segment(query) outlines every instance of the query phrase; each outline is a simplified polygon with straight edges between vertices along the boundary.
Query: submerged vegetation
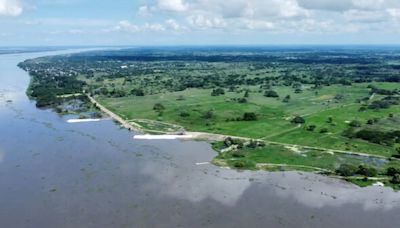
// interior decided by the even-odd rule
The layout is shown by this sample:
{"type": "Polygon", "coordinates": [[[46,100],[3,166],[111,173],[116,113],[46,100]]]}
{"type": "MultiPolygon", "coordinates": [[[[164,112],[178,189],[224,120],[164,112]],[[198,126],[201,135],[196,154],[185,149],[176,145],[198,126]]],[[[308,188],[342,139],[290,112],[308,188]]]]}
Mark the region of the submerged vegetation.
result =
{"type": "Polygon", "coordinates": [[[28,94],[37,101],[37,107],[51,107],[59,109],[72,99],[87,104],[86,93],[91,95],[103,105],[131,123],[139,124],[149,130],[168,133],[186,130],[223,134],[251,139],[243,142],[230,139],[214,146],[222,151],[213,163],[243,169],[290,170],[314,171],[343,178],[359,185],[366,185],[378,181],[396,187],[400,181],[398,158],[400,153],[400,50],[391,48],[271,48],[214,48],[148,48],[90,52],[73,55],[48,57],[24,61],[20,66],[32,75],[32,81],[28,94]]]}

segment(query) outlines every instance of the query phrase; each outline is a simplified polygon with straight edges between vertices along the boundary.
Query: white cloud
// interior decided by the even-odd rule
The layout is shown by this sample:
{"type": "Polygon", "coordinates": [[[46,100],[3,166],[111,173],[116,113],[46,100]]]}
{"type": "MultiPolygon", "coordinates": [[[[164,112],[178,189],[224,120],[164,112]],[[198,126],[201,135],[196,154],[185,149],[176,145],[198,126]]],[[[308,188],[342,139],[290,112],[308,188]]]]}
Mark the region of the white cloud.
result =
{"type": "Polygon", "coordinates": [[[0,16],[19,16],[21,13],[22,15],[23,9],[22,4],[17,0],[0,0],[0,16]]]}
{"type": "Polygon", "coordinates": [[[187,31],[196,30],[218,29],[234,33],[240,30],[259,30],[267,32],[293,33],[297,31],[305,33],[319,33],[328,32],[337,33],[358,32],[362,30],[384,30],[388,31],[393,30],[400,20],[399,12],[400,6],[400,0],[245,0],[158,0],[153,4],[140,7],[139,11],[139,15],[144,16],[154,15],[171,18],[161,25],[142,25],[140,30],[166,31],[175,30],[173,31],[183,30],[187,31]],[[381,26],[377,26],[378,22],[381,26]]]}
{"type": "Polygon", "coordinates": [[[211,28],[225,28],[227,25],[226,21],[222,18],[206,16],[201,14],[197,14],[199,15],[188,16],[187,20],[190,26],[191,26],[194,28],[204,29],[211,28]]]}
{"type": "Polygon", "coordinates": [[[246,29],[257,30],[270,30],[274,28],[276,28],[275,27],[274,23],[268,21],[258,20],[252,20],[244,19],[243,22],[244,26],[246,29]]]}
{"type": "Polygon", "coordinates": [[[78,26],[76,25],[88,27],[94,26],[92,27],[101,26],[105,26],[112,25],[112,21],[96,19],[76,18],[44,18],[40,19],[36,19],[27,21],[23,21],[24,24],[29,25],[43,25],[64,26],[78,26]]]}
{"type": "Polygon", "coordinates": [[[396,0],[297,0],[300,6],[307,9],[313,9],[331,11],[337,11],[358,10],[380,10],[400,5],[400,1],[396,0]]]}
{"type": "Polygon", "coordinates": [[[186,27],[180,25],[176,20],[172,19],[168,19],[167,21],[166,19],[165,25],[167,29],[170,29],[176,31],[182,31],[186,30],[186,27]]]}
{"type": "Polygon", "coordinates": [[[387,11],[391,17],[395,19],[395,20],[399,20],[400,22],[400,8],[393,8],[391,9],[387,9],[387,11]]]}
{"type": "Polygon", "coordinates": [[[183,0],[159,0],[157,5],[158,9],[162,10],[171,11],[178,11],[176,12],[185,11],[187,8],[187,4],[185,4],[183,0]]]}
{"type": "Polygon", "coordinates": [[[138,15],[141,16],[145,16],[143,17],[149,16],[151,15],[151,11],[149,7],[147,6],[141,6],[140,8],[139,6],[138,15]]]}
{"type": "Polygon", "coordinates": [[[123,20],[125,21],[120,21],[114,28],[113,30],[116,31],[122,31],[131,33],[134,32],[138,32],[140,30],[139,26],[136,25],[129,22],[129,21],[123,20]]]}
{"type": "Polygon", "coordinates": [[[149,23],[145,23],[143,27],[140,29],[143,30],[148,31],[161,32],[166,30],[164,26],[158,23],[152,23],[154,24],[149,23]]]}
{"type": "Polygon", "coordinates": [[[350,10],[345,12],[344,13],[344,18],[348,21],[352,22],[369,23],[377,23],[386,21],[388,18],[387,12],[383,11],[372,11],[354,10],[350,10]]]}

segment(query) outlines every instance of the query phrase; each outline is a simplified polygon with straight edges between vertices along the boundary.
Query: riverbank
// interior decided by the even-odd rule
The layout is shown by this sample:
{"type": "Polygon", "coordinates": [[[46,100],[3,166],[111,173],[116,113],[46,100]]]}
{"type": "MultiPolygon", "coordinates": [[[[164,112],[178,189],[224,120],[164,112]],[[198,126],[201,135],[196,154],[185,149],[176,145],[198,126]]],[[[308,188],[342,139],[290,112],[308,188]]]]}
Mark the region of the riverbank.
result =
{"type": "Polygon", "coordinates": [[[385,185],[396,189],[399,187],[393,184],[391,180],[386,174],[387,168],[394,168],[400,172],[400,164],[396,158],[389,160],[384,156],[357,152],[337,150],[267,141],[267,140],[208,133],[204,132],[181,132],[179,135],[172,132],[160,131],[155,131],[153,135],[147,134],[143,134],[144,132],[151,133],[139,124],[124,119],[102,105],[89,95],[87,95],[89,99],[93,104],[112,118],[122,126],[130,130],[139,131],[142,135],[135,135],[133,139],[142,140],[201,140],[213,143],[213,148],[220,154],[211,162],[218,166],[249,170],[284,171],[291,171],[293,170],[311,172],[330,176],[335,178],[339,178],[363,187],[375,184],[379,180],[385,185]],[[373,176],[338,176],[337,173],[340,167],[349,164],[366,164],[366,166],[377,171],[373,176]],[[377,164],[389,162],[382,166],[377,164]]]}

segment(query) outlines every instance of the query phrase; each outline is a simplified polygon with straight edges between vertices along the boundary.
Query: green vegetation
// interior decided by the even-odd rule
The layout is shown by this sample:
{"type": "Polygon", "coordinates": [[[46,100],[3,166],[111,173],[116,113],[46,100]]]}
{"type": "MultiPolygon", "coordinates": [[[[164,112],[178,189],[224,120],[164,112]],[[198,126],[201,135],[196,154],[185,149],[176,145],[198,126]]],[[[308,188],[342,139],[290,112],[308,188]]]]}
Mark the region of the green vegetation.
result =
{"type": "MultiPolygon", "coordinates": [[[[400,156],[400,85],[400,64],[396,59],[400,52],[396,49],[333,49],[325,50],[289,49],[275,50],[263,48],[183,48],[145,49],[93,52],[69,56],[59,56],[29,60],[19,65],[29,71],[33,78],[29,94],[38,101],[38,106],[58,106],[61,95],[87,92],[103,105],[131,123],[138,123],[146,129],[160,133],[167,133],[185,130],[189,131],[204,132],[250,138],[249,147],[241,144],[232,152],[220,154],[215,163],[224,164],[241,169],[253,169],[323,171],[333,175],[344,175],[350,181],[360,183],[359,177],[373,175],[386,180],[388,176],[384,172],[388,163],[397,169],[397,160],[400,156]],[[369,164],[365,159],[367,155],[382,160],[383,165],[369,164]],[[301,154],[285,147],[299,147],[301,154]],[[260,146],[261,141],[270,145],[264,147],[260,146]],[[45,93],[45,88],[49,88],[50,93],[45,93]]],[[[393,185],[400,181],[400,177],[393,175],[391,182],[384,182],[393,185]]]]}

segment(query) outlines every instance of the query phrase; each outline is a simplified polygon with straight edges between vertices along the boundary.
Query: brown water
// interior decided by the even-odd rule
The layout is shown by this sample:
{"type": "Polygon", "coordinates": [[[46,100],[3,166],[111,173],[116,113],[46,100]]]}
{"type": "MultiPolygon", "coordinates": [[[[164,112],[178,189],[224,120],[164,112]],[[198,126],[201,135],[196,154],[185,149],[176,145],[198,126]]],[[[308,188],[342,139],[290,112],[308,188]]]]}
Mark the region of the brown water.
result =
{"type": "Polygon", "coordinates": [[[30,80],[27,73],[17,68],[17,64],[24,59],[47,55],[51,53],[33,53],[28,54],[0,55],[0,227],[199,227],[400,227],[400,193],[395,193],[391,189],[378,187],[360,188],[340,181],[317,175],[294,172],[280,173],[256,172],[239,172],[206,165],[195,164],[210,161],[215,154],[207,143],[171,141],[133,141],[131,132],[121,129],[111,121],[75,124],[66,124],[66,119],[48,110],[39,110],[24,94],[30,80]]]}

